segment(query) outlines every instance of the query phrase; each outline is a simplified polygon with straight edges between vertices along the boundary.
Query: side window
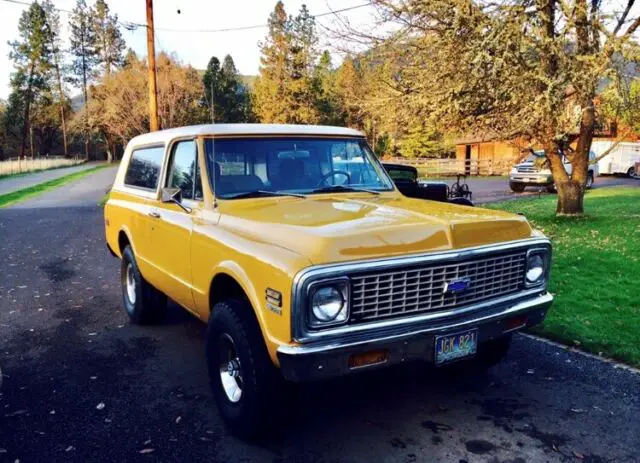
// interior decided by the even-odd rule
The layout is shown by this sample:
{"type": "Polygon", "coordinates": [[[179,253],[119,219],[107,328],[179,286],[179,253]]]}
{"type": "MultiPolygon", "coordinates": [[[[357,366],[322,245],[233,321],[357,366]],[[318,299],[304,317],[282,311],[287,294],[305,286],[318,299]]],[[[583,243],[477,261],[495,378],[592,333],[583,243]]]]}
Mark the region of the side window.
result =
{"type": "Polygon", "coordinates": [[[182,191],[183,199],[198,199],[202,198],[202,189],[197,161],[197,152],[196,143],[192,140],[175,143],[172,153],[169,170],[169,175],[167,183],[167,187],[178,188],[182,191]]]}
{"type": "Polygon", "coordinates": [[[148,148],[143,148],[134,150],[131,156],[129,164],[125,176],[124,183],[127,185],[153,190],[157,188],[164,152],[164,147],[152,147],[148,148]]]}

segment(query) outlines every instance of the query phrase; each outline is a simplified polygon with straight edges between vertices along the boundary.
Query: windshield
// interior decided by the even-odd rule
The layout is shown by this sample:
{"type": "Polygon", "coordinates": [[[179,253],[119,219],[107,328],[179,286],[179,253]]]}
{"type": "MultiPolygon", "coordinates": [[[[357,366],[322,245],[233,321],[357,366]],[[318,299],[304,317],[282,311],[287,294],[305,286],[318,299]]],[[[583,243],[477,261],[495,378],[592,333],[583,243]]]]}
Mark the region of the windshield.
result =
{"type": "Polygon", "coordinates": [[[545,152],[543,151],[534,151],[533,153],[528,156],[525,160],[525,162],[532,162],[542,159],[540,158],[545,158],[545,152]]]}
{"type": "Polygon", "coordinates": [[[249,197],[253,191],[258,195],[289,194],[313,194],[327,191],[338,192],[347,192],[353,189],[362,189],[375,191],[388,191],[393,189],[391,181],[363,139],[292,137],[253,137],[249,138],[222,138],[205,140],[205,147],[209,176],[217,198],[249,197]]]}

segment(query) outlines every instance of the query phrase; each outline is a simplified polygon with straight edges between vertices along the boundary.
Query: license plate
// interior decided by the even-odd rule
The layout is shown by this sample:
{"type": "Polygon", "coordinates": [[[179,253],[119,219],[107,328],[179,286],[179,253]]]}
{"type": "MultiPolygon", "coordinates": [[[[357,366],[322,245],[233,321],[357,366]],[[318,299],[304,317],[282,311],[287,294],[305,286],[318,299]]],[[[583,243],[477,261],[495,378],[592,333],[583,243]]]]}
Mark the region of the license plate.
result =
{"type": "Polygon", "coordinates": [[[473,329],[457,333],[436,337],[435,342],[435,363],[440,364],[475,355],[477,348],[477,329],[473,329]]]}

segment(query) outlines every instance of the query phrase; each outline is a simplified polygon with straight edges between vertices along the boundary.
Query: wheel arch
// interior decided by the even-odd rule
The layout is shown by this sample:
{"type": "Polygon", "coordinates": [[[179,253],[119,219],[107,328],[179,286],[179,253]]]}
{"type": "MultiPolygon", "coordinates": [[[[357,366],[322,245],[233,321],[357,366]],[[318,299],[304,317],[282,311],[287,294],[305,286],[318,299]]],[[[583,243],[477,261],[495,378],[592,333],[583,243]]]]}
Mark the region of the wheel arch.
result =
{"type": "Polygon", "coordinates": [[[221,262],[215,270],[210,282],[208,298],[210,313],[215,304],[226,299],[235,298],[240,298],[246,301],[262,333],[263,340],[267,345],[274,342],[271,338],[264,315],[260,309],[261,305],[260,299],[251,280],[244,270],[237,263],[230,261],[221,262]]]}
{"type": "Polygon", "coordinates": [[[136,250],[135,245],[132,239],[131,240],[131,235],[129,231],[126,227],[122,227],[119,231],[117,236],[118,250],[120,257],[122,257],[124,250],[127,245],[130,245],[136,255],[136,250]]]}

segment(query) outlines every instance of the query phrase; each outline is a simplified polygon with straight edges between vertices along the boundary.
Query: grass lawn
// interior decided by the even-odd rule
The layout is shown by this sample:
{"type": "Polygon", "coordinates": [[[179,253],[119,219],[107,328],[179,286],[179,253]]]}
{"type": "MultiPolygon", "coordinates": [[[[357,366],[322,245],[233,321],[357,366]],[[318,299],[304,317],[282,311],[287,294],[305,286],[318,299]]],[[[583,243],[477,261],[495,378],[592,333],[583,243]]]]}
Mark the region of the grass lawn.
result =
{"type": "Polygon", "coordinates": [[[104,207],[106,203],[109,199],[110,195],[110,192],[107,192],[103,197],[98,204],[99,206],[104,207]]]}
{"type": "Polygon", "coordinates": [[[74,173],[46,182],[39,184],[10,193],[2,195],[0,195],[0,208],[7,206],[42,193],[48,190],[61,186],[99,170],[109,166],[110,165],[106,164],[74,173]]]}
{"type": "Polygon", "coordinates": [[[553,241],[553,258],[550,288],[556,299],[543,325],[536,328],[535,332],[548,338],[623,361],[640,368],[640,188],[624,187],[599,189],[588,192],[585,198],[585,216],[580,218],[558,218],[554,216],[556,197],[551,196],[498,203],[486,205],[491,208],[524,213],[531,222],[553,241]]]}

